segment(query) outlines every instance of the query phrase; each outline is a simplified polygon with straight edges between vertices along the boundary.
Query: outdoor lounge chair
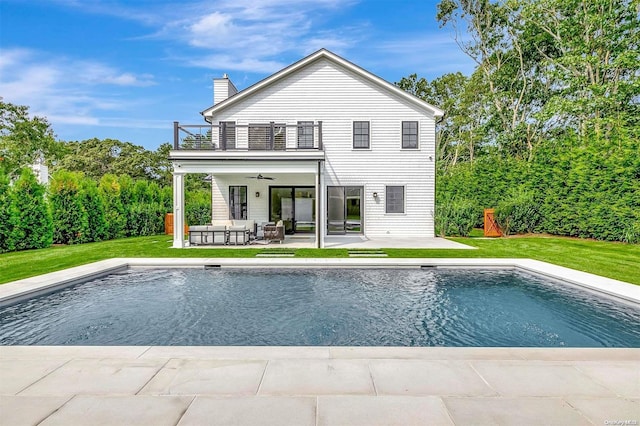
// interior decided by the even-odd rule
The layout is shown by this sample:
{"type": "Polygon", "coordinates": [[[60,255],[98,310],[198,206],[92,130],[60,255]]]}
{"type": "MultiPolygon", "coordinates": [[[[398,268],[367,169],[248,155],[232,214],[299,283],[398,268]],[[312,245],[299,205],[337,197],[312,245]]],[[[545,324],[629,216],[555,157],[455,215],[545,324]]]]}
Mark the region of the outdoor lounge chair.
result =
{"type": "Polygon", "coordinates": [[[281,244],[284,239],[285,230],[284,229],[284,225],[282,219],[275,224],[268,224],[263,226],[264,238],[267,242],[275,241],[279,241],[281,244]]]}
{"type": "Polygon", "coordinates": [[[249,244],[251,238],[253,234],[254,228],[254,220],[233,220],[233,224],[227,227],[228,231],[228,243],[237,245],[240,244],[244,245],[249,244]]]}

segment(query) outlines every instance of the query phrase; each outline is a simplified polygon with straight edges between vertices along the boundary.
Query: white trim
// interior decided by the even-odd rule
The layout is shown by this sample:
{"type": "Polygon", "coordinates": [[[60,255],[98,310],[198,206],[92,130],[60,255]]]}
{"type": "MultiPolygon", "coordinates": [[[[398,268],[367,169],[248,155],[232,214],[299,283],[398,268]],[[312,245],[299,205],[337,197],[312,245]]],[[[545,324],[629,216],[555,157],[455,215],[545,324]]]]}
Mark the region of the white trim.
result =
{"type": "Polygon", "coordinates": [[[184,226],[185,222],[184,211],[185,206],[184,189],[184,181],[185,175],[182,173],[178,173],[174,172],[173,175],[173,233],[173,248],[183,248],[185,243],[184,234],[184,226]]]}
{"type": "Polygon", "coordinates": [[[286,77],[297,72],[312,63],[320,59],[326,59],[340,66],[357,75],[366,79],[384,89],[410,102],[420,108],[427,111],[436,117],[440,117],[444,115],[444,111],[403,90],[366,70],[325,49],[321,49],[316,52],[285,68],[234,95],[223,101],[201,112],[207,122],[207,117],[210,117],[230,106],[235,104],[261,90],[286,77]]]}

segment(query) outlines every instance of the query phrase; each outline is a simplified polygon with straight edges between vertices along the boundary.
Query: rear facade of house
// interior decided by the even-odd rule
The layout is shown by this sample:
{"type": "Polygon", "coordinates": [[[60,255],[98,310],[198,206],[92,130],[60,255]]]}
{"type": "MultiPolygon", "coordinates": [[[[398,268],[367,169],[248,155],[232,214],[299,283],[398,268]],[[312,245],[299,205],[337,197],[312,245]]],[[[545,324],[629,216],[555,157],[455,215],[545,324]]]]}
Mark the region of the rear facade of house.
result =
{"type": "MultiPolygon", "coordinates": [[[[206,123],[192,126],[174,123],[174,149],[171,153],[174,169],[174,230],[181,230],[184,225],[184,201],[183,178],[186,173],[207,173],[212,179],[212,219],[249,219],[258,224],[283,220],[287,234],[315,234],[318,247],[322,247],[325,235],[342,234],[359,234],[370,238],[401,237],[434,238],[435,184],[435,119],[443,112],[333,53],[323,49],[307,57],[240,92],[226,76],[214,81],[214,105],[202,112],[206,123]]],[[[174,247],[183,247],[184,241],[177,231],[174,235],[174,247]]]]}

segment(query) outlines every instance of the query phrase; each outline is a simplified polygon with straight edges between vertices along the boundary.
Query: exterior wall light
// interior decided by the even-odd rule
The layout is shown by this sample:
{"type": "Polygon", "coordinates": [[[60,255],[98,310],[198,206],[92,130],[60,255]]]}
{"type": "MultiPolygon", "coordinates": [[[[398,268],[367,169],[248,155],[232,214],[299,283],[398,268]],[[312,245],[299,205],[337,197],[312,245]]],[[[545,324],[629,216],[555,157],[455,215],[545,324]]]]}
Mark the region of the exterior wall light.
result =
{"type": "Polygon", "coordinates": [[[372,194],[374,199],[377,199],[378,198],[378,194],[377,192],[373,192],[373,194],[372,194]]]}
{"type": "Polygon", "coordinates": [[[258,198],[260,197],[260,192],[255,192],[255,197],[258,198]]]}

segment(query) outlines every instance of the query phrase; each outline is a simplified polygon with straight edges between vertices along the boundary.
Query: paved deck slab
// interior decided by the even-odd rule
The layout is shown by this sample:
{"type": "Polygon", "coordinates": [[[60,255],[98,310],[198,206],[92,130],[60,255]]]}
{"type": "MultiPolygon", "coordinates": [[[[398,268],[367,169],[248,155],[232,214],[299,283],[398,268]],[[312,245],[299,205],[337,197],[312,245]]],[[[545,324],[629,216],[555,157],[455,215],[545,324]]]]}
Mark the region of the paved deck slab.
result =
{"type": "Polygon", "coordinates": [[[20,425],[85,424],[240,424],[352,425],[401,424],[457,425],[476,424],[534,425],[541,424],[602,424],[606,421],[640,421],[640,403],[636,395],[640,376],[639,349],[581,349],[475,348],[323,348],[246,347],[142,348],[139,358],[132,358],[131,347],[65,347],[22,347],[0,346],[0,424],[20,425]]]}
{"type": "Polygon", "coordinates": [[[467,361],[432,360],[378,360],[370,361],[371,372],[379,395],[481,395],[485,396],[496,395],[496,391],[489,387],[485,382],[471,367],[467,361]]]}
{"type": "Polygon", "coordinates": [[[375,390],[367,362],[362,360],[274,360],[269,362],[260,389],[260,395],[329,395],[333,394],[346,395],[358,394],[363,395],[375,395],[375,390]]]}
{"type": "Polygon", "coordinates": [[[569,363],[559,363],[551,361],[544,362],[536,361],[471,361],[472,366],[485,381],[502,396],[543,397],[560,397],[569,395],[576,396],[592,396],[596,395],[615,398],[616,394],[612,389],[607,388],[580,371],[573,365],[569,363]]]}
{"type": "Polygon", "coordinates": [[[262,361],[238,359],[226,359],[222,360],[210,359],[172,359],[156,374],[140,392],[140,394],[163,395],[255,395],[265,370],[267,361],[262,361]]]}
{"type": "Polygon", "coordinates": [[[114,396],[76,396],[38,425],[45,426],[52,426],[97,425],[105,426],[138,425],[173,426],[180,420],[193,398],[181,397],[114,396]]]}
{"type": "MultiPolygon", "coordinates": [[[[19,395],[57,396],[91,394],[96,395],[125,394],[134,395],[161,369],[165,362],[161,360],[137,360],[114,358],[107,359],[72,359],[19,392],[19,395]]],[[[12,363],[15,367],[22,366],[22,362],[18,361],[12,363]]],[[[2,361],[3,366],[8,362],[2,361]]]]}
{"type": "Polygon", "coordinates": [[[581,426],[590,424],[588,419],[567,402],[559,398],[445,398],[444,402],[455,424],[464,425],[511,425],[515,426],[528,425],[548,425],[581,426]]]}
{"type": "Polygon", "coordinates": [[[242,425],[269,426],[275,425],[282,426],[312,426],[316,424],[316,398],[308,397],[271,397],[249,398],[228,398],[197,396],[179,423],[179,426],[199,426],[203,425],[214,426],[242,425]]]}
{"type": "Polygon", "coordinates": [[[414,425],[450,426],[454,424],[450,418],[442,400],[436,397],[409,397],[387,396],[370,397],[362,396],[353,396],[345,397],[331,396],[318,398],[318,425],[380,426],[385,425],[409,426],[414,425]]]}

